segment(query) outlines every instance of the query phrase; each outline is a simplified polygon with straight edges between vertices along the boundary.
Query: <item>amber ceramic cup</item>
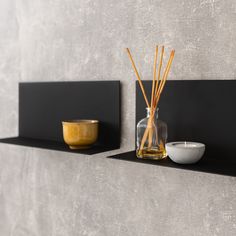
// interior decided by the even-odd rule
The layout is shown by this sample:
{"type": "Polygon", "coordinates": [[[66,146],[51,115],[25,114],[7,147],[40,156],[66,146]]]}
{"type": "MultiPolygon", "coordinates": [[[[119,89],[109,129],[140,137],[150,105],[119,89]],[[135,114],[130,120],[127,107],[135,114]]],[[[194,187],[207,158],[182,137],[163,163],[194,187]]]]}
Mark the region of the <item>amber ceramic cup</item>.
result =
{"type": "Polygon", "coordinates": [[[70,149],[85,149],[89,148],[97,141],[98,135],[98,131],[99,121],[97,120],[67,120],[69,121],[64,121],[62,122],[63,130],[63,137],[66,144],[68,144],[70,149]]]}

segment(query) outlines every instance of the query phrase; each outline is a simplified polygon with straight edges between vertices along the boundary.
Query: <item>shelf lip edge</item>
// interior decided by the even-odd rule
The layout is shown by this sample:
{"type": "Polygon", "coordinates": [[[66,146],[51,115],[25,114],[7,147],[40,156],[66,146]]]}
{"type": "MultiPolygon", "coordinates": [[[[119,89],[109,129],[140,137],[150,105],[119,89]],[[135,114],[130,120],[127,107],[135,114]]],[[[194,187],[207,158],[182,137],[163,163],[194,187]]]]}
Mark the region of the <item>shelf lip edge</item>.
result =
{"type": "Polygon", "coordinates": [[[135,152],[137,151],[133,150],[132,151],[124,152],[119,154],[113,155],[108,156],[107,158],[122,161],[136,162],[137,163],[145,164],[162,167],[169,168],[198,172],[212,174],[231,177],[236,177],[236,162],[229,162],[225,161],[217,162],[213,162],[216,160],[210,159],[208,158],[209,163],[205,161],[207,157],[206,156],[204,160],[197,163],[196,164],[186,165],[177,164],[170,160],[168,157],[165,159],[157,161],[153,160],[142,159],[138,159],[136,156],[135,152]],[[210,163],[212,162],[213,164],[209,166],[206,165],[210,163]],[[225,165],[221,169],[219,168],[221,165],[225,165]],[[213,166],[214,163],[218,165],[213,166]],[[227,169],[223,168],[227,166],[227,169]]]}
{"type": "Polygon", "coordinates": [[[29,138],[24,137],[20,136],[13,136],[15,137],[10,137],[0,138],[0,144],[8,144],[12,145],[28,147],[42,149],[54,151],[64,152],[81,155],[89,155],[89,156],[102,153],[105,152],[115,150],[120,148],[118,147],[110,147],[96,146],[90,149],[82,150],[73,150],[69,149],[65,143],[56,141],[49,140],[45,140],[29,138]]]}

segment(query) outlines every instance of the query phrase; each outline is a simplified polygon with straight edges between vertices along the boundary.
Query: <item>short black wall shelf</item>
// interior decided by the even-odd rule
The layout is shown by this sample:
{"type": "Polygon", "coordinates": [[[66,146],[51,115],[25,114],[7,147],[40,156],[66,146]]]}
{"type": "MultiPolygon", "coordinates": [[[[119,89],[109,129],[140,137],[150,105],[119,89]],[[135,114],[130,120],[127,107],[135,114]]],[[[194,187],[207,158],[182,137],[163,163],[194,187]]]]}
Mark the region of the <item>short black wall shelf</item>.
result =
{"type": "Polygon", "coordinates": [[[5,143],[34,147],[85,154],[89,155],[120,148],[120,81],[79,81],[77,82],[43,82],[19,83],[19,136],[17,137],[0,139],[0,142],[5,143]],[[72,120],[73,119],[95,119],[99,120],[99,135],[97,143],[89,149],[81,150],[70,150],[63,140],[62,127],[62,120],[72,120]]]}

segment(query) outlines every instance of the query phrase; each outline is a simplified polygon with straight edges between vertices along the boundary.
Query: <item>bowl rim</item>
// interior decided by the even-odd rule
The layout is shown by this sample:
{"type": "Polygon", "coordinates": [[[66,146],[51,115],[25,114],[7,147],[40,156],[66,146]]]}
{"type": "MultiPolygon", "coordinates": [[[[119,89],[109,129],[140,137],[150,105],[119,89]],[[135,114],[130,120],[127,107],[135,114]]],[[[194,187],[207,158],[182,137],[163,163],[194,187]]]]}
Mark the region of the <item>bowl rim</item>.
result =
{"type": "Polygon", "coordinates": [[[177,141],[173,142],[170,142],[166,144],[166,147],[171,147],[179,149],[191,149],[204,148],[205,146],[205,144],[197,142],[187,141],[177,141]],[[189,144],[193,144],[195,146],[185,146],[187,147],[182,146],[178,146],[175,144],[185,144],[185,143],[189,144]]]}
{"type": "Polygon", "coordinates": [[[75,119],[71,120],[66,120],[62,121],[63,126],[65,124],[95,124],[99,123],[99,121],[94,119],[75,119]]]}

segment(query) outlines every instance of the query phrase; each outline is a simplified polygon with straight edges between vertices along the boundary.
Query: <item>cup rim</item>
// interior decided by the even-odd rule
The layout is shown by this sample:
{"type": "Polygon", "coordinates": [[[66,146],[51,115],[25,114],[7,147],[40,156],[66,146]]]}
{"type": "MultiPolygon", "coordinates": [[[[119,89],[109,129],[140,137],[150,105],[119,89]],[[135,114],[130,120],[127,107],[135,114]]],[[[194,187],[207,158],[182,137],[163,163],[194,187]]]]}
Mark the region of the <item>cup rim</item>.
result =
{"type": "Polygon", "coordinates": [[[75,119],[73,120],[68,120],[62,121],[62,124],[96,124],[100,122],[97,120],[83,119],[75,119]]]}

